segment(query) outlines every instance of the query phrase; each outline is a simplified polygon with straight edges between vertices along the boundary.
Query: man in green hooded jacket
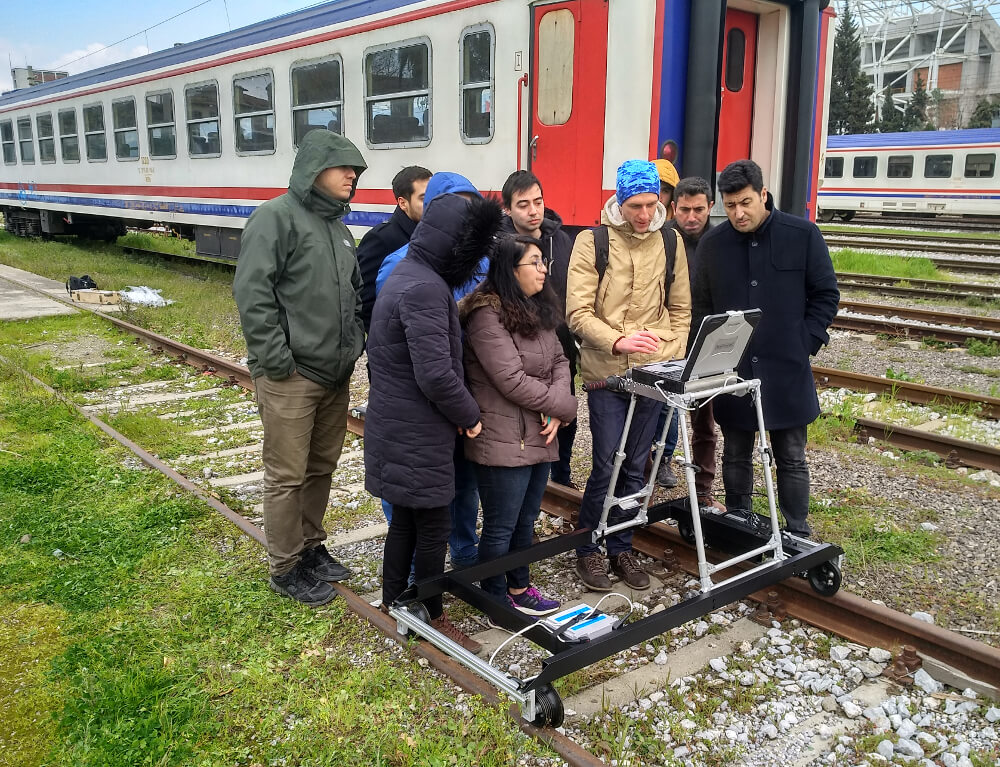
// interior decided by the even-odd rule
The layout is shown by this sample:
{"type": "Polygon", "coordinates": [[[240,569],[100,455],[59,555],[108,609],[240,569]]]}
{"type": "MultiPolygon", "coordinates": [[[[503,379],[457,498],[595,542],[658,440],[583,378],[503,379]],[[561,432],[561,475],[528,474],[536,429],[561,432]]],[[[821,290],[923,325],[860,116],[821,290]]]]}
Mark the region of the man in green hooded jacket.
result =
{"type": "Polygon", "coordinates": [[[366,166],[358,149],[346,138],[323,129],[308,132],[297,152],[287,193],[260,205],[251,216],[243,233],[233,289],[248,349],[248,360],[263,426],[264,518],[272,590],[312,606],[324,605],[336,596],[329,583],[347,579],[351,573],[331,556],[323,544],[326,537],[323,520],[328,503],[332,475],[341,453],[346,430],[350,378],[364,344],[360,295],[361,281],[352,234],[341,220],[350,210],[348,203],[366,166]]]}

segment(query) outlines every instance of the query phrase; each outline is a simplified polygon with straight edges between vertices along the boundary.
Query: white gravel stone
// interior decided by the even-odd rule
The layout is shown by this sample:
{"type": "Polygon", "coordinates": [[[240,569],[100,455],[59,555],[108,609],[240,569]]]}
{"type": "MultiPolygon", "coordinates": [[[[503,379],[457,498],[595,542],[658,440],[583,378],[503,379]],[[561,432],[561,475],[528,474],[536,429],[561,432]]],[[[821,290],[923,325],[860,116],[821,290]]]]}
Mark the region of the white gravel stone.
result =
{"type": "Polygon", "coordinates": [[[926,612],[920,611],[916,611],[911,614],[911,617],[918,620],[934,625],[934,619],[932,615],[926,612]]]}
{"type": "Polygon", "coordinates": [[[654,664],[661,666],[666,665],[668,661],[667,655],[665,651],[661,650],[654,659],[654,664]]]}
{"type": "Polygon", "coordinates": [[[906,739],[912,739],[916,733],[917,729],[916,725],[912,721],[907,719],[902,721],[899,726],[895,727],[898,737],[906,739]]]}
{"type": "Polygon", "coordinates": [[[874,647],[869,649],[868,656],[871,661],[882,664],[887,663],[891,660],[892,656],[890,652],[881,648],[874,647]]]}
{"type": "Polygon", "coordinates": [[[928,674],[925,670],[921,668],[914,674],[914,684],[927,693],[934,693],[939,692],[943,689],[943,685],[928,674]]]}
{"type": "Polygon", "coordinates": [[[853,720],[859,717],[863,714],[861,707],[852,701],[848,700],[841,704],[845,715],[853,720]]]}
{"type": "Polygon", "coordinates": [[[925,531],[929,532],[933,532],[939,530],[938,526],[933,523],[929,522],[920,522],[920,528],[925,531]]]}
{"type": "Polygon", "coordinates": [[[713,658],[708,662],[711,668],[718,673],[726,672],[727,665],[724,658],[713,658]]]}
{"type": "Polygon", "coordinates": [[[894,753],[894,746],[892,742],[888,740],[881,740],[878,744],[876,749],[879,755],[880,755],[887,760],[891,760],[894,753]]]}
{"type": "Polygon", "coordinates": [[[850,648],[844,645],[836,645],[830,648],[830,654],[831,660],[838,661],[846,661],[850,656],[851,652],[850,648]]]}
{"type": "Polygon", "coordinates": [[[1000,721],[1000,708],[995,707],[991,706],[985,715],[986,720],[991,723],[995,723],[1000,721]]]}
{"type": "Polygon", "coordinates": [[[911,740],[904,738],[900,738],[895,745],[896,752],[897,751],[905,756],[916,758],[920,758],[924,756],[924,750],[920,745],[911,740]]]}

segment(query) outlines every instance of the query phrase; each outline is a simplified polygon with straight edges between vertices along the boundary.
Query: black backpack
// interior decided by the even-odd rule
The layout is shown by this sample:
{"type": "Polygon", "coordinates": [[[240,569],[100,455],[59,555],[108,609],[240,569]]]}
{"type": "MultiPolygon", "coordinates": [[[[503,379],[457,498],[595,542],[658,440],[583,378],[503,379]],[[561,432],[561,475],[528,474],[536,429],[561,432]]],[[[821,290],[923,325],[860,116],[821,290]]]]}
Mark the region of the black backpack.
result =
{"type": "Polygon", "coordinates": [[[97,283],[88,275],[84,275],[81,277],[75,277],[71,276],[66,283],[66,288],[68,293],[78,290],[87,289],[98,289],[97,283]]]}
{"type": "MultiPolygon", "coordinates": [[[[673,228],[665,225],[660,230],[664,245],[666,256],[666,268],[664,298],[665,307],[669,299],[669,291],[674,279],[677,243],[677,233],[673,228]]],[[[610,250],[609,232],[607,225],[599,225],[591,230],[593,234],[595,247],[595,265],[599,278],[598,287],[603,280],[608,265],[610,250]]]]}

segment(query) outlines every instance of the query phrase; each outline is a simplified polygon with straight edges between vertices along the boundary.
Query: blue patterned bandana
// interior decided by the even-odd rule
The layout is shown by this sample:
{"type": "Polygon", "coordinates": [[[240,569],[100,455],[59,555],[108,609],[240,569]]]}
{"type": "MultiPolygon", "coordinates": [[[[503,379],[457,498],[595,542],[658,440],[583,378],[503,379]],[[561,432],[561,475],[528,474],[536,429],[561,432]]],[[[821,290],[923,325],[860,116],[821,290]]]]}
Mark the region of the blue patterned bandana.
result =
{"type": "Polygon", "coordinates": [[[652,162],[643,160],[626,160],[617,170],[616,197],[619,205],[623,204],[627,199],[638,194],[651,193],[658,195],[660,190],[660,180],[657,168],[652,162]]]}

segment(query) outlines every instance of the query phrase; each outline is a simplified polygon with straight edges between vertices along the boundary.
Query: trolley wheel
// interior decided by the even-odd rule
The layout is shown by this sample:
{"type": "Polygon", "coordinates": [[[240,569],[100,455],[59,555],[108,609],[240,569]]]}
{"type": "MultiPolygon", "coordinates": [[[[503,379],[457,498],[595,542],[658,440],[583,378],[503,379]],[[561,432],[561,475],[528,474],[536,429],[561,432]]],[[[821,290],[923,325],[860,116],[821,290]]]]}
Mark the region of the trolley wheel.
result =
{"type": "Polygon", "coordinates": [[[691,545],[695,545],[696,539],[693,523],[687,520],[678,520],[678,533],[685,542],[691,545]]]}
{"type": "Polygon", "coordinates": [[[421,621],[421,622],[429,624],[430,620],[429,613],[422,602],[417,601],[407,606],[406,609],[411,615],[421,621]]]}
{"type": "Polygon", "coordinates": [[[807,577],[810,585],[817,594],[826,597],[833,596],[840,588],[842,581],[842,575],[838,566],[833,561],[826,561],[808,570],[807,577]]]}
{"type": "Polygon", "coordinates": [[[535,694],[536,714],[532,724],[538,727],[550,726],[556,728],[562,725],[564,721],[564,708],[560,697],[551,685],[545,684],[538,689],[535,694]]]}

